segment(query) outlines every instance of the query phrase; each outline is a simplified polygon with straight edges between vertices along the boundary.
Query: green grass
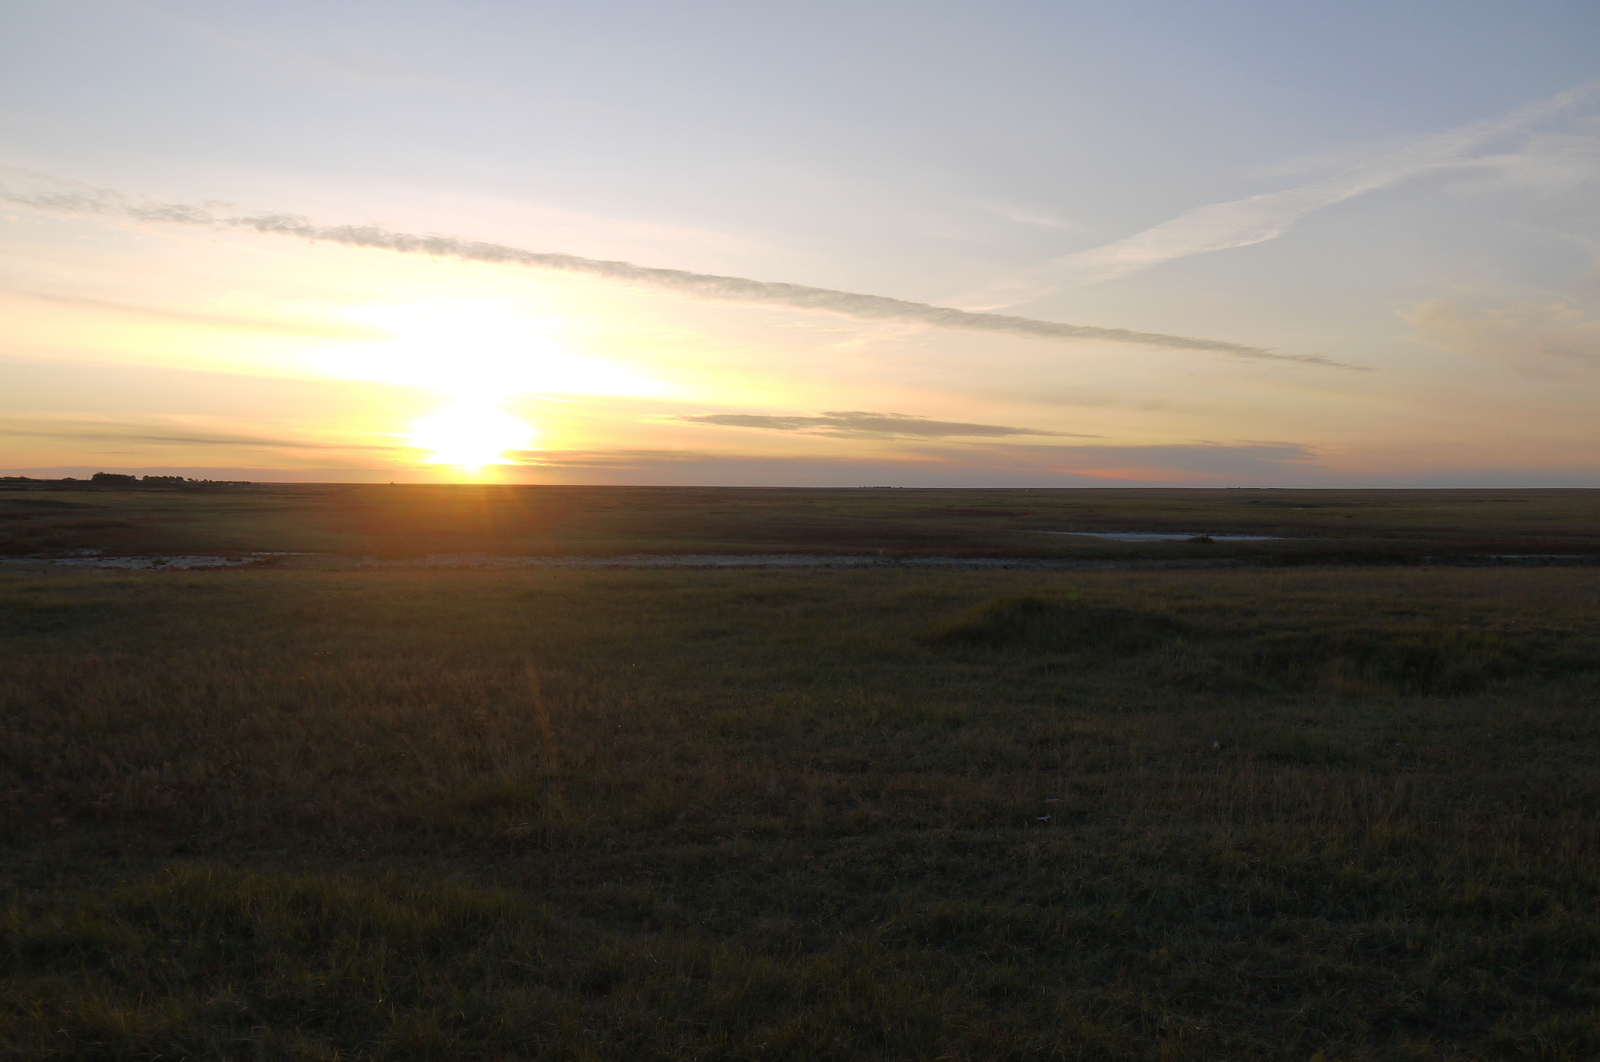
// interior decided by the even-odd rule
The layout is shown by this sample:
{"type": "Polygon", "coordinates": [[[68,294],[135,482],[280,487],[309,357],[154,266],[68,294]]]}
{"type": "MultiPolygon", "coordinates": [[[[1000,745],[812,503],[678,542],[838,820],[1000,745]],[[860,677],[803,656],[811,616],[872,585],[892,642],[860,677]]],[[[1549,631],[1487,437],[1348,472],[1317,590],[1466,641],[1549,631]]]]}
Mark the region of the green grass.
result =
{"type": "Polygon", "coordinates": [[[1285,569],[1200,572],[234,571],[0,576],[0,1056],[28,1059],[282,1058],[287,1059],[1588,1059],[1600,1054],[1600,780],[1594,761],[1600,672],[1600,572],[1580,570],[1285,569]]]}

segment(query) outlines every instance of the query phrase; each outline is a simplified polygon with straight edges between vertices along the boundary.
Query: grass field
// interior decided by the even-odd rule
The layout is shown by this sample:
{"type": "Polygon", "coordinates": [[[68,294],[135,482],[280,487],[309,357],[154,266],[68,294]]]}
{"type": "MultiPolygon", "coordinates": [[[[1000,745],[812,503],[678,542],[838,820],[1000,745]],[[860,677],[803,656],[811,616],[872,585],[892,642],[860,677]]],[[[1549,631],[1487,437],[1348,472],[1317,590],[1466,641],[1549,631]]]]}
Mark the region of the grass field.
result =
{"type": "Polygon", "coordinates": [[[1579,1059],[1600,1056],[1600,775],[1593,763],[1600,670],[1600,571],[1414,567],[1425,557],[1600,552],[1600,492],[879,491],[272,487],[203,492],[29,488],[0,490],[0,543],[9,554],[311,551],[333,570],[0,574],[0,879],[1,1053],[22,1058],[568,1058],[1579,1059]],[[339,559],[472,552],[543,555],[703,552],[1072,557],[1136,564],[1226,559],[1252,567],[1209,571],[339,571],[339,559]],[[1039,534],[1044,529],[1283,535],[1265,542],[1128,544],[1039,534]]]}
{"type": "Polygon", "coordinates": [[[1268,564],[1419,563],[1493,554],[1600,555],[1600,490],[999,490],[266,485],[213,491],[45,489],[39,484],[0,481],[0,557],[93,548],[130,553],[224,553],[246,551],[296,551],[403,558],[432,553],[587,555],[642,553],[857,553],[1132,560],[1229,558],[1268,564]],[[1124,543],[1040,533],[1048,531],[1131,532],[1275,536],[1265,541],[1124,543]]]}
{"type": "Polygon", "coordinates": [[[1600,780],[1594,758],[1600,678],[1600,570],[1308,567],[1095,573],[870,571],[222,571],[0,575],[1,1055],[23,1059],[1478,1059],[1589,1059],[1600,1056],[1600,780]]]}

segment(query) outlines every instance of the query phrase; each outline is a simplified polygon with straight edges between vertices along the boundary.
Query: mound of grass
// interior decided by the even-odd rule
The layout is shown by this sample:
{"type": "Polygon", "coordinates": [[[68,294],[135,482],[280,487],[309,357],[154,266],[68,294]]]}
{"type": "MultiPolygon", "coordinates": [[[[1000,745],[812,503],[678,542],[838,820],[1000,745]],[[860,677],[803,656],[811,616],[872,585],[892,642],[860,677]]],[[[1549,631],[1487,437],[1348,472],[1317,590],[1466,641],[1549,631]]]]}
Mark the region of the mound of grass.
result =
{"type": "Polygon", "coordinates": [[[1131,655],[1184,632],[1183,624],[1159,614],[1072,600],[1055,601],[1035,596],[993,598],[923,630],[916,639],[927,645],[1061,653],[1086,652],[1131,655]]]}
{"type": "Polygon", "coordinates": [[[1047,667],[1067,667],[1079,677],[1115,661],[1117,671],[1138,670],[1152,685],[1237,694],[1314,691],[1326,694],[1456,696],[1480,692],[1499,682],[1543,679],[1600,668],[1600,657],[1565,633],[1512,628],[1489,630],[1427,622],[1409,624],[1347,622],[1298,630],[1255,632],[1237,618],[1196,627],[1156,611],[1029,595],[992,598],[923,629],[913,639],[927,646],[1036,657],[1047,667]]]}
{"type": "Polygon", "coordinates": [[[1398,694],[1455,695],[1478,691],[1496,681],[1587,669],[1596,665],[1588,657],[1531,635],[1514,636],[1501,633],[1431,627],[1343,626],[1326,630],[1270,634],[1250,640],[1240,650],[1247,671],[1291,687],[1358,692],[1378,691],[1398,694]]]}

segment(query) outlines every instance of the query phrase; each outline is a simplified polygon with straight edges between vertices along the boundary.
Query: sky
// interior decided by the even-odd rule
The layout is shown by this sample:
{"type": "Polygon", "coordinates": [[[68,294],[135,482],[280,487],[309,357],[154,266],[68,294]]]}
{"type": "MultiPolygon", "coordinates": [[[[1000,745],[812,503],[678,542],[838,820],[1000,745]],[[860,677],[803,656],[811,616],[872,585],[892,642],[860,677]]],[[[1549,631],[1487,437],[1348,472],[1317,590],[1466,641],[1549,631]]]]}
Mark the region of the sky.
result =
{"type": "Polygon", "coordinates": [[[1600,7],[1591,0],[1270,2],[1189,0],[646,2],[2,0],[0,16],[0,475],[83,476],[99,471],[267,481],[959,486],[1600,487],[1600,7]]]}

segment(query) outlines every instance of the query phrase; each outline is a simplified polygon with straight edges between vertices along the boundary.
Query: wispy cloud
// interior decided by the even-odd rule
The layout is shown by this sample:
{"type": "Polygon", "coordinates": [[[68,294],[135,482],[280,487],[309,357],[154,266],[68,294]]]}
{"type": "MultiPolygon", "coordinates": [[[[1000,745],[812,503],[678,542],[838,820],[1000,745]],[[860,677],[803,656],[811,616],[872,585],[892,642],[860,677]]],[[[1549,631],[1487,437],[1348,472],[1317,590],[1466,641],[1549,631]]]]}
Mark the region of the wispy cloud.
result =
{"type": "Polygon", "coordinates": [[[1315,448],[1293,442],[1197,442],[1148,445],[1021,445],[997,441],[958,449],[933,445],[907,450],[893,459],[815,455],[773,456],[687,450],[545,450],[510,455],[529,468],[570,471],[592,482],[850,485],[864,483],[939,486],[1004,482],[1020,485],[1237,481],[1302,482],[1323,474],[1315,448]]]}
{"type": "MultiPolygon", "coordinates": [[[[1381,155],[1344,167],[1331,175],[1285,190],[1199,207],[1124,239],[1103,246],[1060,257],[985,287],[960,301],[986,310],[1005,307],[1066,287],[1121,278],[1174,259],[1257,244],[1277,238],[1307,214],[1434,170],[1467,165],[1515,168],[1516,153],[1477,158],[1476,154],[1600,96],[1600,81],[1591,81],[1500,117],[1476,122],[1450,131],[1418,137],[1381,155]]],[[[1533,144],[1536,155],[1551,152],[1551,144],[1533,144]]],[[[1562,144],[1570,161],[1572,144],[1562,144]]]]}
{"type": "Polygon", "coordinates": [[[545,450],[507,451],[505,456],[523,465],[558,468],[624,470],[701,463],[713,466],[727,459],[727,455],[686,450],[632,449],[610,450],[545,450]]]}
{"type": "Polygon", "coordinates": [[[934,439],[951,437],[998,438],[1021,436],[1043,436],[1093,438],[1097,436],[996,425],[939,421],[911,415],[857,411],[834,411],[815,416],[784,416],[749,414],[716,414],[685,416],[677,419],[686,423],[772,430],[795,433],[855,437],[934,439]]]}
{"type": "Polygon", "coordinates": [[[1051,212],[997,202],[981,202],[976,204],[980,209],[1018,224],[1053,229],[1076,229],[1081,227],[1078,223],[1062,219],[1051,212]]]}
{"type": "Polygon", "coordinates": [[[175,321],[208,327],[257,333],[268,332],[341,339],[390,339],[391,333],[375,327],[341,322],[300,321],[205,313],[136,305],[81,296],[26,289],[0,289],[0,294],[22,297],[72,307],[96,310],[125,315],[175,321]]]}
{"type": "Polygon", "coordinates": [[[302,216],[279,214],[233,215],[212,207],[160,202],[8,167],[1,171],[8,178],[0,186],[0,200],[68,214],[109,216],[147,222],[204,226],[294,236],[314,241],[496,264],[516,265],[588,275],[612,281],[705,299],[832,313],[860,320],[897,321],[942,328],[976,331],[1055,341],[1097,341],[1218,354],[1239,358],[1343,368],[1354,368],[1320,356],[1286,353],[1219,340],[1071,324],[989,313],[977,313],[874,295],[637,265],[629,262],[599,260],[552,252],[539,252],[453,236],[404,233],[373,226],[322,226],[302,216]]]}
{"type": "Polygon", "coordinates": [[[12,418],[0,431],[0,437],[57,439],[62,441],[140,443],[170,446],[231,447],[254,449],[336,452],[354,451],[392,453],[410,452],[407,447],[346,443],[319,443],[300,440],[185,429],[181,426],[93,420],[74,421],[50,418],[30,422],[12,418]]]}
{"type": "Polygon", "coordinates": [[[1462,299],[1432,299],[1411,309],[1405,316],[1419,338],[1433,346],[1504,363],[1535,375],[1559,375],[1600,367],[1600,313],[1592,300],[1587,304],[1573,298],[1549,298],[1540,300],[1503,301],[1475,306],[1462,299]]]}

